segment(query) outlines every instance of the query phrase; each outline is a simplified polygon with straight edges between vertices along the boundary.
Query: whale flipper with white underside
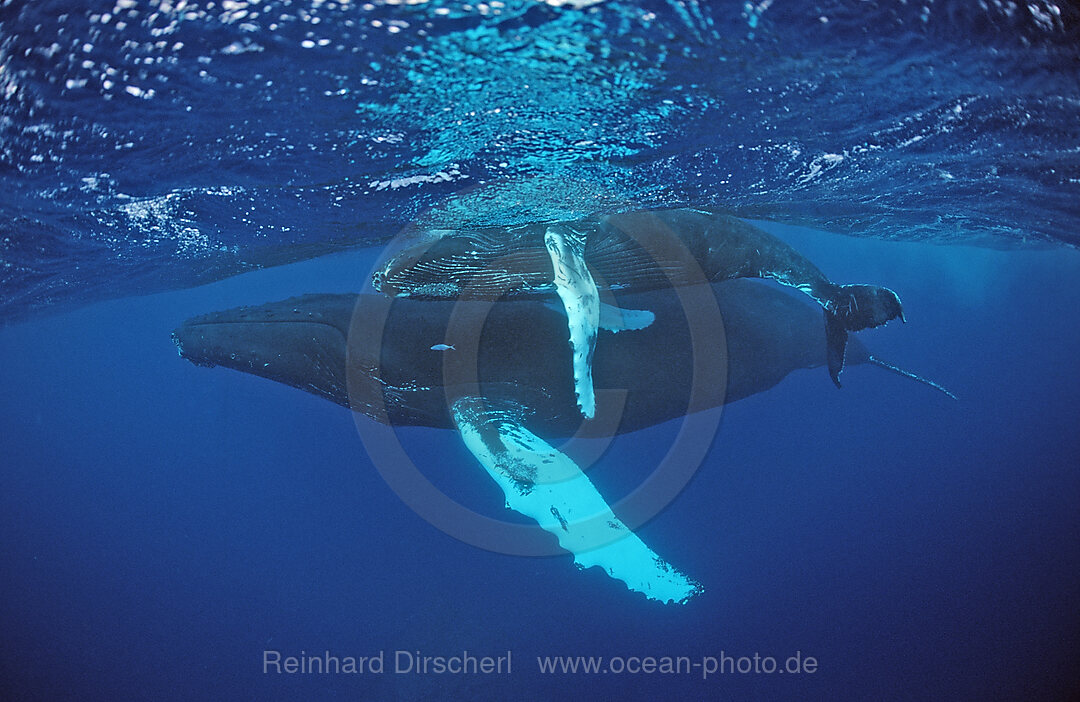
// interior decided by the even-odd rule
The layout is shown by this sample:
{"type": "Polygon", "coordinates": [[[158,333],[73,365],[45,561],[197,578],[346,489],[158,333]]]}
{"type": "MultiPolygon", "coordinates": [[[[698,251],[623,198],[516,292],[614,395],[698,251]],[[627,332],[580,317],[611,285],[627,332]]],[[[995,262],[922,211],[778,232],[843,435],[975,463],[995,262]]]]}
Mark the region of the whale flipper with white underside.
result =
{"type": "Polygon", "coordinates": [[[623,309],[616,306],[601,302],[600,306],[599,327],[617,334],[621,331],[645,329],[655,321],[655,314],[648,310],[623,309]]]}
{"type": "Polygon", "coordinates": [[[584,237],[565,226],[555,225],[547,229],[545,242],[554,270],[554,283],[567,315],[570,341],[572,350],[574,385],[579,407],[587,419],[595,416],[595,399],[592,380],[592,361],[600,320],[600,301],[596,284],[584,260],[584,237]]]}
{"type": "Polygon", "coordinates": [[[589,479],[576,463],[527,429],[523,423],[523,410],[512,403],[482,398],[464,397],[453,403],[452,415],[466,445],[504,492],[507,507],[533,519],[545,530],[556,536],[561,547],[573,554],[575,563],[582,568],[600,566],[611,577],[622,581],[631,589],[663,603],[683,603],[702,590],[701,586],[670,565],[655,553],[617,517],[589,479]]]}
{"type": "MultiPolygon", "coordinates": [[[[635,331],[647,328],[655,321],[655,315],[651,310],[623,309],[601,301],[599,315],[599,328],[614,333],[631,330],[635,331]]],[[[565,309],[561,303],[547,303],[546,306],[558,312],[565,314],[565,309]]]]}

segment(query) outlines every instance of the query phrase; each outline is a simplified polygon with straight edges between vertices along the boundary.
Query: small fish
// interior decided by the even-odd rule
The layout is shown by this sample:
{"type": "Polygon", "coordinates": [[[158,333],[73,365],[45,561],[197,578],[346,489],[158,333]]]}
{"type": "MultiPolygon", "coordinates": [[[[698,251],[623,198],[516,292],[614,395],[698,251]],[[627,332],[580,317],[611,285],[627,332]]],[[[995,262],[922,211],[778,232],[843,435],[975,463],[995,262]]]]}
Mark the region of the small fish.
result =
{"type": "Polygon", "coordinates": [[[438,351],[456,350],[455,346],[443,343],[432,345],[429,350],[438,351]]]}

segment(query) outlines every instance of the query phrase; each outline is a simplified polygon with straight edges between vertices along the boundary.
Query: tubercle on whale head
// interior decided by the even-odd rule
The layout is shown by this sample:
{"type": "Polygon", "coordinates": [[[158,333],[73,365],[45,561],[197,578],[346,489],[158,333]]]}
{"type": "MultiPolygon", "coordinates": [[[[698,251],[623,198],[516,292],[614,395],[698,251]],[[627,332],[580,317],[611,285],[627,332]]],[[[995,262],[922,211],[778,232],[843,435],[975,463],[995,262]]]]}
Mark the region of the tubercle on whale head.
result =
{"type": "Polygon", "coordinates": [[[401,286],[399,280],[399,271],[409,266],[401,262],[402,254],[398,254],[389,260],[380,268],[372,273],[371,285],[374,290],[390,297],[404,297],[409,295],[408,289],[401,286]]]}
{"type": "Polygon", "coordinates": [[[373,289],[379,292],[385,292],[385,282],[386,276],[385,269],[375,271],[372,275],[372,279],[371,281],[373,289]]]}

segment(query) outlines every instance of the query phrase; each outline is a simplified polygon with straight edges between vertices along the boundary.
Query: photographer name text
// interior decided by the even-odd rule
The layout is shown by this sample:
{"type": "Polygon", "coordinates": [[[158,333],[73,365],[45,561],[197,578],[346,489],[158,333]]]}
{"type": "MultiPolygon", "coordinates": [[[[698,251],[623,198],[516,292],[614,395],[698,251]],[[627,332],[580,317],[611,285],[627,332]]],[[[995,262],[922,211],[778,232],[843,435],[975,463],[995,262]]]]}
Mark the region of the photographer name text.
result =
{"type": "Polygon", "coordinates": [[[365,656],[347,655],[338,655],[328,650],[314,655],[305,651],[290,654],[276,650],[264,650],[262,657],[262,672],[266,674],[311,675],[359,674],[376,675],[390,674],[405,675],[511,675],[512,655],[508,649],[503,655],[477,655],[467,651],[455,652],[449,655],[428,655],[420,651],[402,650],[387,651],[381,650],[365,656]]]}

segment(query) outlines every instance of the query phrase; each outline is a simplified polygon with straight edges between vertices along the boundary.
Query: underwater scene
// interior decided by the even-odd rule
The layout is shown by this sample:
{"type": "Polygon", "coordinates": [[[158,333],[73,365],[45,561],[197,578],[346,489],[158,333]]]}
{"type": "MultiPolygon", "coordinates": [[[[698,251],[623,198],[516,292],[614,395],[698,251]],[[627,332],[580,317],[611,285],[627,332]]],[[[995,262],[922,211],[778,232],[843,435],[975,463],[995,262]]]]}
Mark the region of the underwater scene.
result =
{"type": "Polygon", "coordinates": [[[1080,684],[1080,234],[1080,8],[1064,2],[617,0],[106,0],[1,0],[0,17],[0,697],[16,700],[783,700],[1076,699],[1080,684]]]}

